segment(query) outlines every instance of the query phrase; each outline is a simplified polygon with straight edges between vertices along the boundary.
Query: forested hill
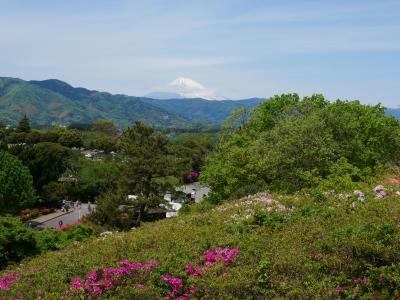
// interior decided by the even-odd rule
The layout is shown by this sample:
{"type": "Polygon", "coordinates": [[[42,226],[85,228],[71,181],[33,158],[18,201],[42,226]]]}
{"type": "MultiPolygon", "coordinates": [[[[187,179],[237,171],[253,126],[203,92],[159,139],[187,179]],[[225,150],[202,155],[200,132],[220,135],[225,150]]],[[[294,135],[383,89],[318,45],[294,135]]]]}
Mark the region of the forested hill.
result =
{"type": "Polygon", "coordinates": [[[191,121],[207,123],[212,123],[218,125],[229,116],[232,111],[238,108],[243,107],[251,108],[266,100],[259,98],[254,98],[243,100],[238,100],[234,101],[230,100],[214,101],[199,99],[174,99],[164,100],[145,98],[142,100],[163,109],[171,113],[176,113],[186,118],[191,121]]]}
{"type": "Polygon", "coordinates": [[[81,88],[75,88],[63,82],[57,80],[35,81],[30,82],[12,78],[0,78],[0,120],[7,124],[16,124],[21,117],[26,114],[31,120],[34,125],[45,125],[54,123],[61,124],[67,124],[75,122],[89,123],[101,119],[111,119],[117,124],[122,127],[127,127],[135,120],[139,119],[150,124],[168,126],[183,126],[188,123],[184,118],[167,112],[166,111],[135,98],[121,95],[112,95],[108,93],[93,91],[81,88]]]}
{"type": "Polygon", "coordinates": [[[0,119],[3,123],[14,125],[26,114],[31,120],[34,125],[63,124],[68,124],[76,122],[85,123],[91,123],[101,119],[109,119],[115,122],[119,127],[126,127],[130,125],[136,120],[141,120],[151,125],[174,127],[185,127],[191,122],[209,122],[218,125],[235,109],[242,106],[252,107],[261,102],[261,99],[253,99],[237,101],[211,101],[200,99],[182,99],[160,100],[122,95],[118,95],[81,88],[76,88],[64,82],[53,79],[41,81],[26,81],[16,78],[0,77],[0,119]]]}

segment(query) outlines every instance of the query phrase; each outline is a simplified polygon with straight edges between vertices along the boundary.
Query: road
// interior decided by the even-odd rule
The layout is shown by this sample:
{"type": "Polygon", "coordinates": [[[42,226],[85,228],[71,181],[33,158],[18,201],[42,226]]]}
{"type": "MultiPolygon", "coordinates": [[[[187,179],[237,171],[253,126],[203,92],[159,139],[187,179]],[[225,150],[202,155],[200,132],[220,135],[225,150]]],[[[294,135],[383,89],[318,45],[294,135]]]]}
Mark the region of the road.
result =
{"type": "MultiPolygon", "coordinates": [[[[63,225],[67,225],[72,224],[79,220],[80,218],[89,213],[88,204],[82,203],[80,210],[76,209],[66,214],[62,214],[59,211],[55,213],[37,218],[38,219],[31,220],[32,223],[36,224],[40,227],[45,228],[58,228],[61,219],[63,225]]],[[[210,187],[202,186],[196,182],[194,183],[185,185],[177,189],[188,194],[192,192],[192,189],[196,189],[195,202],[198,203],[210,192],[210,187]]],[[[96,205],[91,204],[92,209],[94,209],[96,205]]]]}
{"type": "MultiPolygon", "coordinates": [[[[40,227],[49,228],[58,228],[60,220],[63,222],[63,225],[67,225],[72,224],[79,220],[80,218],[89,213],[88,206],[88,204],[82,202],[81,209],[76,209],[66,214],[59,216],[56,217],[49,220],[44,220],[46,221],[42,222],[40,227]]],[[[93,209],[95,205],[91,204],[91,205],[93,209]]]]}

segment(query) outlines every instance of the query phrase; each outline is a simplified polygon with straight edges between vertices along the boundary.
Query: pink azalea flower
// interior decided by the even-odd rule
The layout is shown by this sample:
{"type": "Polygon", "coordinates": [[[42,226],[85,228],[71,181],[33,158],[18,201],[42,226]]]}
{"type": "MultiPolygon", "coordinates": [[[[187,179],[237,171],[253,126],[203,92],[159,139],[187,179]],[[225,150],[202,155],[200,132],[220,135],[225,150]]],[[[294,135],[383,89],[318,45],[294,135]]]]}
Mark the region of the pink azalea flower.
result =
{"type": "Polygon", "coordinates": [[[195,276],[193,277],[201,276],[202,272],[202,268],[200,267],[194,267],[193,264],[189,264],[185,265],[185,272],[190,276],[195,276]]]}
{"type": "MultiPolygon", "coordinates": [[[[113,267],[101,269],[86,275],[84,279],[75,278],[71,284],[69,289],[66,293],[63,298],[67,299],[69,295],[76,295],[87,296],[90,298],[101,296],[107,290],[115,289],[117,286],[125,283],[127,279],[135,279],[131,277],[136,274],[140,275],[139,271],[143,271],[148,270],[156,266],[156,261],[152,260],[147,263],[131,262],[125,260],[120,262],[121,267],[113,267]]],[[[138,287],[140,288],[143,286],[138,283],[138,287]]],[[[173,284],[178,284],[174,280],[173,284]]]]}
{"type": "Polygon", "coordinates": [[[0,281],[0,289],[7,290],[9,289],[13,282],[14,282],[18,279],[18,275],[15,273],[12,274],[3,276],[3,277],[0,281]]]}

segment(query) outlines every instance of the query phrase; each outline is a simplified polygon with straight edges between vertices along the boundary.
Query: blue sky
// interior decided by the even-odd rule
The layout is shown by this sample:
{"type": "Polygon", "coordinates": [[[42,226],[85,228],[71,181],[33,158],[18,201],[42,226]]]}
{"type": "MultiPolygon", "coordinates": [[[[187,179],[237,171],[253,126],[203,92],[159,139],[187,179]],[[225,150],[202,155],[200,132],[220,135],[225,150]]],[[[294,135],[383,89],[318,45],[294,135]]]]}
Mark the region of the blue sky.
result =
{"type": "Polygon", "coordinates": [[[0,0],[0,76],[8,76],[30,79],[58,78],[74,85],[112,92],[133,95],[143,95],[167,83],[180,76],[189,77],[229,98],[265,97],[286,92],[297,92],[303,96],[321,92],[330,99],[359,99],[365,103],[382,103],[389,107],[400,107],[400,1],[386,0],[285,1],[229,0],[180,1],[174,0],[163,1],[71,0],[0,0]]]}

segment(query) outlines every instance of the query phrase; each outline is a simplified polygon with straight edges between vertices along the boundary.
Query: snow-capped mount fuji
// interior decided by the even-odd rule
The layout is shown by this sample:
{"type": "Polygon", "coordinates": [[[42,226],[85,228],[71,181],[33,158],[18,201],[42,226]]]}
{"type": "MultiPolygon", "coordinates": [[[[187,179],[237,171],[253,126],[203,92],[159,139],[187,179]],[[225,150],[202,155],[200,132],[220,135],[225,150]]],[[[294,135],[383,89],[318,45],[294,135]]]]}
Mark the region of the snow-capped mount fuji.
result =
{"type": "Polygon", "coordinates": [[[157,91],[147,94],[146,97],[157,99],[174,99],[195,98],[199,98],[207,100],[228,100],[228,99],[220,95],[213,89],[208,88],[193,80],[189,78],[179,77],[164,87],[158,88],[157,91]]]}

